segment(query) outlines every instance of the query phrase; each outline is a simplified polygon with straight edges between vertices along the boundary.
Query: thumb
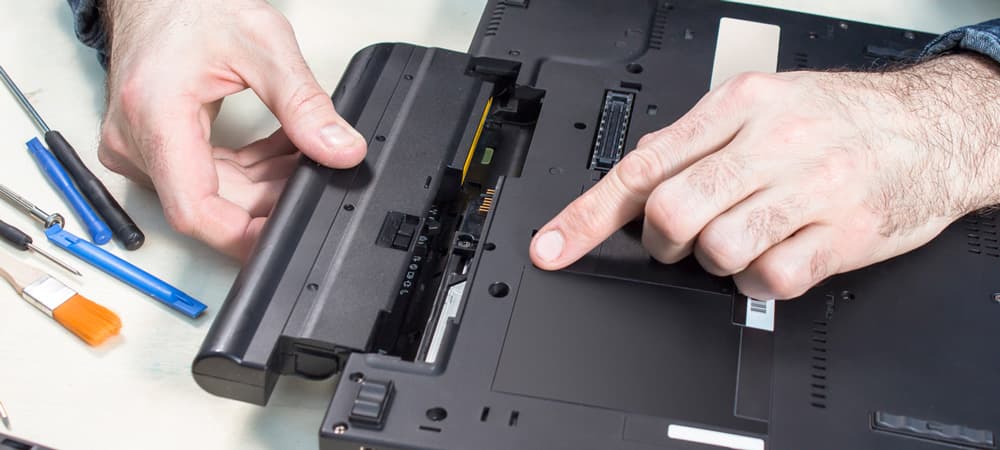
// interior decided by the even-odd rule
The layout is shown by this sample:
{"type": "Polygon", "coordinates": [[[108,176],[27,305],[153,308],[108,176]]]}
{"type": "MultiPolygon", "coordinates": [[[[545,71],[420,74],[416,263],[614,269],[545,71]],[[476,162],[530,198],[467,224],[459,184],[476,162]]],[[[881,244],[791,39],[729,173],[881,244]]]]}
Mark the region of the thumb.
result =
{"type": "Polygon", "coordinates": [[[363,137],[337,113],[329,96],[320,86],[303,59],[296,45],[293,52],[282,53],[286,60],[279,58],[264,58],[258,65],[260,69],[249,82],[250,86],[274,114],[291,142],[303,153],[315,161],[328,167],[341,168],[353,167],[362,161],[366,152],[366,144],[363,137]]]}

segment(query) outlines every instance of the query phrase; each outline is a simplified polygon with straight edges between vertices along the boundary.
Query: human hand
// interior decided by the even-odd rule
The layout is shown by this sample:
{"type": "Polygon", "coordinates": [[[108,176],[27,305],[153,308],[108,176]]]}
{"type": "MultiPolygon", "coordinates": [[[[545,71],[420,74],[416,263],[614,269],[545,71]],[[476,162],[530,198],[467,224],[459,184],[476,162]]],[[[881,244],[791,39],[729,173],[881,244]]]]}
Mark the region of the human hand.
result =
{"type": "Polygon", "coordinates": [[[340,168],[355,166],[364,158],[366,147],[363,137],[336,113],[327,93],[320,87],[304,61],[289,22],[264,0],[213,1],[195,0],[153,1],[107,0],[106,22],[109,26],[108,109],[102,125],[99,160],[110,169],[157,190],[167,220],[177,230],[237,258],[246,259],[285,182],[297,164],[298,150],[323,165],[340,168]],[[273,135],[240,149],[214,147],[208,142],[212,123],[218,113],[223,98],[250,87],[283,125],[273,135]]]}
{"type": "Polygon", "coordinates": [[[646,136],[599,182],[538,231],[531,243],[531,259],[540,269],[557,270],[579,259],[627,222],[644,213],[643,245],[656,260],[671,264],[692,253],[706,270],[719,276],[733,275],[740,291],[754,298],[794,298],[829,276],[879,262],[923,245],[964,214],[1000,201],[1000,81],[999,66],[983,57],[962,54],[941,57],[897,71],[881,73],[794,72],[772,75],[744,73],[707,94],[690,112],[668,127],[646,136]]]}

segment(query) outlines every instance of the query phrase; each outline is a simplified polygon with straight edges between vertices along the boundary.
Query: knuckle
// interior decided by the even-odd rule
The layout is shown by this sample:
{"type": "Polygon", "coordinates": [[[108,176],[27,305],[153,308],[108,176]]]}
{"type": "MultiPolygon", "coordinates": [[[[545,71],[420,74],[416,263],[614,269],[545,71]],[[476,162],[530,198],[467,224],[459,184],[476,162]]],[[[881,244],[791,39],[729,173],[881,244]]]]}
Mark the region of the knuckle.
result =
{"type": "Polygon", "coordinates": [[[770,92],[774,86],[775,79],[774,75],[758,72],[743,72],[733,77],[724,83],[724,89],[728,95],[743,99],[752,99],[759,98],[762,93],[770,92]]]}
{"type": "Polygon", "coordinates": [[[133,72],[117,83],[112,94],[112,98],[115,105],[124,114],[127,119],[133,118],[142,108],[146,101],[149,90],[145,77],[140,74],[133,72]]]}
{"type": "Polygon", "coordinates": [[[736,242],[735,234],[729,232],[722,226],[713,223],[707,226],[698,237],[697,244],[703,256],[716,268],[723,272],[718,275],[731,275],[743,269],[748,261],[743,247],[736,242]]]}
{"type": "Polygon", "coordinates": [[[310,83],[306,82],[302,82],[290,92],[285,110],[296,117],[307,117],[314,113],[331,107],[332,103],[329,97],[310,83]]]}
{"type": "Polygon", "coordinates": [[[699,231],[697,227],[688,219],[689,215],[680,213],[679,203],[671,197],[661,194],[656,191],[650,198],[645,207],[646,223],[653,226],[667,242],[673,245],[682,245],[693,240],[699,231]]]}
{"type": "Polygon", "coordinates": [[[174,230],[185,235],[193,236],[198,229],[199,225],[197,218],[187,209],[176,206],[172,206],[164,205],[164,214],[167,221],[174,230]]]}
{"type": "Polygon", "coordinates": [[[250,36],[257,36],[261,38],[262,42],[269,42],[268,37],[274,36],[275,32],[292,32],[292,27],[287,18],[269,6],[259,6],[257,7],[241,8],[235,15],[235,19],[240,29],[250,36]]]}
{"type": "Polygon", "coordinates": [[[604,221],[596,201],[591,200],[595,196],[583,196],[566,208],[561,216],[561,230],[567,235],[565,239],[570,240],[581,239],[587,241],[601,237],[603,232],[602,225],[604,221]]]}
{"type": "Polygon", "coordinates": [[[794,264],[790,264],[769,260],[763,263],[760,269],[761,276],[761,280],[769,292],[781,299],[793,298],[801,294],[809,282],[811,268],[794,264]]]}
{"type": "Polygon", "coordinates": [[[637,148],[644,147],[648,145],[656,139],[657,135],[654,131],[653,133],[648,133],[644,135],[638,140],[637,144],[637,148]]]}
{"type": "Polygon", "coordinates": [[[662,177],[663,169],[657,154],[650,150],[638,149],[628,153],[616,166],[614,178],[620,185],[625,194],[633,198],[646,196],[656,182],[662,177]]]}
{"type": "Polygon", "coordinates": [[[841,186],[849,182],[849,178],[852,174],[857,173],[859,168],[857,159],[850,154],[846,149],[838,148],[834,148],[825,151],[819,164],[816,165],[816,179],[829,186],[841,186]]]}

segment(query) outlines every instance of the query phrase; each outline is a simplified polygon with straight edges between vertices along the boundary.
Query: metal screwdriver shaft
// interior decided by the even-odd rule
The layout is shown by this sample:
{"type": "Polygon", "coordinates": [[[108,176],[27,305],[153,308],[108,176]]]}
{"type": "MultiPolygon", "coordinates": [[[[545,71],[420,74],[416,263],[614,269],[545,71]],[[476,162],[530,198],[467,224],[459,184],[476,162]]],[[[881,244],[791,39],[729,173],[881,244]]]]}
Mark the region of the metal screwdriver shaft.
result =
{"type": "Polygon", "coordinates": [[[30,242],[27,246],[30,250],[44,257],[60,267],[77,276],[82,276],[82,273],[77,270],[64,261],[47,252],[42,250],[30,242]]]}
{"type": "Polygon", "coordinates": [[[59,131],[50,129],[31,104],[2,67],[0,67],[0,76],[6,86],[44,134],[44,139],[49,148],[70,176],[80,191],[106,223],[116,238],[126,249],[133,250],[138,249],[144,242],[145,236],[107,189],[87,167],[74,149],[59,131]]]}
{"type": "Polygon", "coordinates": [[[43,133],[47,133],[51,130],[48,126],[18,87],[14,83],[2,66],[0,66],[0,76],[7,87],[21,105],[25,111],[33,120],[43,133]]]}
{"type": "Polygon", "coordinates": [[[29,216],[42,223],[44,228],[47,229],[54,225],[59,225],[60,227],[64,225],[64,218],[59,214],[48,214],[16,193],[0,183],[0,195],[11,204],[29,214],[29,216]]]}

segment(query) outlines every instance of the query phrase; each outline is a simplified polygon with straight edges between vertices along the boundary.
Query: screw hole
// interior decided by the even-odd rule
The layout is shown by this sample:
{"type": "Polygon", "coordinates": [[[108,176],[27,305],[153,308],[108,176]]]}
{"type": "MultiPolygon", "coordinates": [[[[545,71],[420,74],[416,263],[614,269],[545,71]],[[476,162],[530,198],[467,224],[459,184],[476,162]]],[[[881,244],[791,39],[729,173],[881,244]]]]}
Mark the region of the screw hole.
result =
{"type": "Polygon", "coordinates": [[[574,122],[574,127],[579,130],[585,130],[587,127],[585,123],[580,122],[576,122],[575,124],[574,122]]]}
{"type": "Polygon", "coordinates": [[[377,135],[375,138],[376,141],[380,142],[384,142],[386,139],[387,138],[383,135],[377,135]]]}
{"type": "Polygon", "coordinates": [[[359,372],[355,372],[349,375],[349,379],[354,382],[360,382],[364,381],[364,374],[359,372]]]}
{"type": "Polygon", "coordinates": [[[484,249],[487,251],[492,251],[496,249],[496,245],[495,244],[491,242],[487,242],[484,246],[484,249]]]}
{"type": "Polygon", "coordinates": [[[406,80],[413,80],[413,75],[409,74],[405,74],[403,78],[406,80]]]}
{"type": "Polygon", "coordinates": [[[310,283],[305,287],[310,291],[316,291],[318,288],[318,284],[314,283],[310,283]]]}
{"type": "Polygon", "coordinates": [[[630,73],[634,74],[638,74],[643,72],[644,68],[641,64],[635,63],[630,63],[626,65],[626,70],[630,73]]]}
{"type": "Polygon", "coordinates": [[[444,408],[440,407],[435,407],[427,410],[426,413],[427,418],[432,421],[437,422],[444,420],[447,416],[447,412],[444,408]]]}
{"type": "Polygon", "coordinates": [[[849,291],[844,290],[846,291],[841,292],[840,296],[842,300],[846,301],[850,301],[855,299],[855,294],[849,291]]]}
{"type": "Polygon", "coordinates": [[[497,282],[490,285],[488,289],[490,295],[496,298],[501,298],[506,297],[509,293],[509,286],[505,283],[501,282],[497,282]]]}
{"type": "Polygon", "coordinates": [[[338,435],[346,433],[348,429],[348,425],[345,423],[339,423],[334,425],[333,430],[334,434],[338,434],[338,435]]]}
{"type": "Polygon", "coordinates": [[[508,51],[508,54],[511,56],[518,56],[521,54],[519,50],[513,49],[512,49],[508,51]]]}
{"type": "Polygon", "coordinates": [[[353,211],[355,208],[356,207],[352,204],[345,204],[343,208],[344,210],[349,211],[353,211]]]}
{"type": "Polygon", "coordinates": [[[816,39],[818,38],[818,34],[815,32],[809,32],[809,39],[816,39]]]}

